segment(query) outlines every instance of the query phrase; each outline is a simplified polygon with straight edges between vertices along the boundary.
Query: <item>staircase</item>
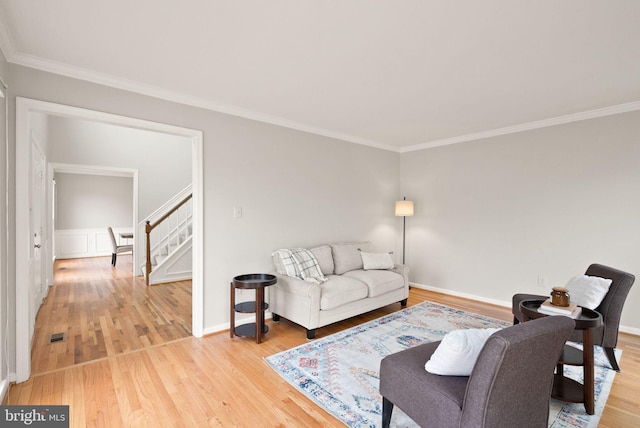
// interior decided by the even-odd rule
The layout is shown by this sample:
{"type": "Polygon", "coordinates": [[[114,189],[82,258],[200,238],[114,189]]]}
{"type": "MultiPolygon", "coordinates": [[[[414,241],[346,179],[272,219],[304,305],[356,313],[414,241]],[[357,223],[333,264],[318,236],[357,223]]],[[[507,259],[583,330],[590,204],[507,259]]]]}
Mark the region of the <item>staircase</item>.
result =
{"type": "Polygon", "coordinates": [[[142,222],[141,226],[146,239],[145,247],[146,251],[146,257],[140,268],[147,285],[178,281],[192,278],[192,201],[191,190],[190,186],[142,222]]]}
{"type": "Polygon", "coordinates": [[[168,235],[162,238],[161,242],[151,249],[151,257],[152,271],[156,270],[158,266],[162,264],[167,259],[178,251],[181,246],[186,246],[190,245],[192,232],[191,227],[191,217],[188,221],[170,231],[168,235]]]}

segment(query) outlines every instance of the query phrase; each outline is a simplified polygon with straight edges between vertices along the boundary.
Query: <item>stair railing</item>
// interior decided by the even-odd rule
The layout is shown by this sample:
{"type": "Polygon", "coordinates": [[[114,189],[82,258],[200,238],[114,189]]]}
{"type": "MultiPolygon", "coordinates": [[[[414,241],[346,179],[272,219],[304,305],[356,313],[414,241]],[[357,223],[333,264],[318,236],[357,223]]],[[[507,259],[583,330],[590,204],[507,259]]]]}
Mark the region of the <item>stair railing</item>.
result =
{"type": "Polygon", "coordinates": [[[192,198],[192,192],[179,202],[156,221],[152,224],[150,221],[146,221],[145,227],[146,237],[146,252],[145,275],[145,283],[148,287],[149,283],[149,277],[151,273],[152,269],[151,256],[151,232],[185,204],[192,198]]]}

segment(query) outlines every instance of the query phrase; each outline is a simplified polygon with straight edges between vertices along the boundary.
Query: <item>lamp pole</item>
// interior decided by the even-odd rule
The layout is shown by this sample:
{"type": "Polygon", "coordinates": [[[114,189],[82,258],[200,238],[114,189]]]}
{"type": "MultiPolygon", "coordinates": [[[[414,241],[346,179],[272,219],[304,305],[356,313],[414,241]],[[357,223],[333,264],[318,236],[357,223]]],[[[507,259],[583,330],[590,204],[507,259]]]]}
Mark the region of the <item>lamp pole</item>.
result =
{"type": "Polygon", "coordinates": [[[403,245],[402,264],[406,263],[405,262],[406,242],[406,217],[414,215],[414,201],[407,201],[405,196],[402,201],[396,201],[395,208],[395,216],[403,216],[403,245]]]}
{"type": "MultiPolygon", "coordinates": [[[[405,238],[406,228],[406,215],[404,215],[403,218],[403,244],[402,263],[404,266],[405,262],[405,251],[406,245],[405,247],[406,242],[405,238]]],[[[406,200],[406,197],[403,197],[403,200],[406,200]]]]}
{"type": "Polygon", "coordinates": [[[407,216],[403,217],[403,251],[402,264],[405,264],[405,235],[406,221],[406,217],[407,216]]]}

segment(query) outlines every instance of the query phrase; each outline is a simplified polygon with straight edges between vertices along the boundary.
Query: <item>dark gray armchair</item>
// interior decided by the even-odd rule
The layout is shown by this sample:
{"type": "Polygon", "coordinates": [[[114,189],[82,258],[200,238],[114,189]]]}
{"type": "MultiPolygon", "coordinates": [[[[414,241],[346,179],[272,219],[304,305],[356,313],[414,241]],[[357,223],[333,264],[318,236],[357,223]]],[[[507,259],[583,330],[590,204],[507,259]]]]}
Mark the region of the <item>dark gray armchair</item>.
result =
{"type": "Polygon", "coordinates": [[[421,426],[445,428],[450,427],[476,428],[485,427],[547,427],[554,371],[565,342],[576,326],[573,320],[563,315],[538,319],[503,329],[490,336],[480,354],[470,376],[441,376],[429,373],[423,368],[440,342],[424,344],[387,356],[381,361],[380,374],[380,392],[383,397],[383,409],[382,424],[383,428],[389,427],[394,404],[421,426]]]}
{"type": "MultiPolygon", "coordinates": [[[[620,371],[613,351],[617,344],[621,314],[626,298],[635,279],[634,275],[622,271],[614,268],[598,264],[591,264],[586,271],[585,275],[604,278],[612,280],[609,290],[602,302],[595,310],[601,314],[603,318],[602,326],[592,330],[593,344],[603,347],[613,370],[620,371]]],[[[550,296],[527,294],[515,294],[512,299],[512,312],[514,316],[514,325],[524,320],[519,307],[520,302],[524,300],[537,299],[545,299],[550,296]]],[[[576,331],[569,340],[582,343],[583,335],[581,331],[576,331]]]]}

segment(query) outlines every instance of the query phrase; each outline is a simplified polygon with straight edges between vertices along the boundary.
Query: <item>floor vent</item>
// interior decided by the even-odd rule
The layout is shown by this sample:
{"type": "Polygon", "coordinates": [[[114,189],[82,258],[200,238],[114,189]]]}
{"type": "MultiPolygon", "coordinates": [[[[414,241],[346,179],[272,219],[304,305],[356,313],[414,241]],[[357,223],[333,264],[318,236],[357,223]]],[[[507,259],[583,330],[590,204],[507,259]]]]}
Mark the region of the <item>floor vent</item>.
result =
{"type": "Polygon", "coordinates": [[[66,341],[66,333],[64,332],[60,333],[55,333],[50,335],[49,341],[50,345],[51,343],[64,342],[66,341]]]}

